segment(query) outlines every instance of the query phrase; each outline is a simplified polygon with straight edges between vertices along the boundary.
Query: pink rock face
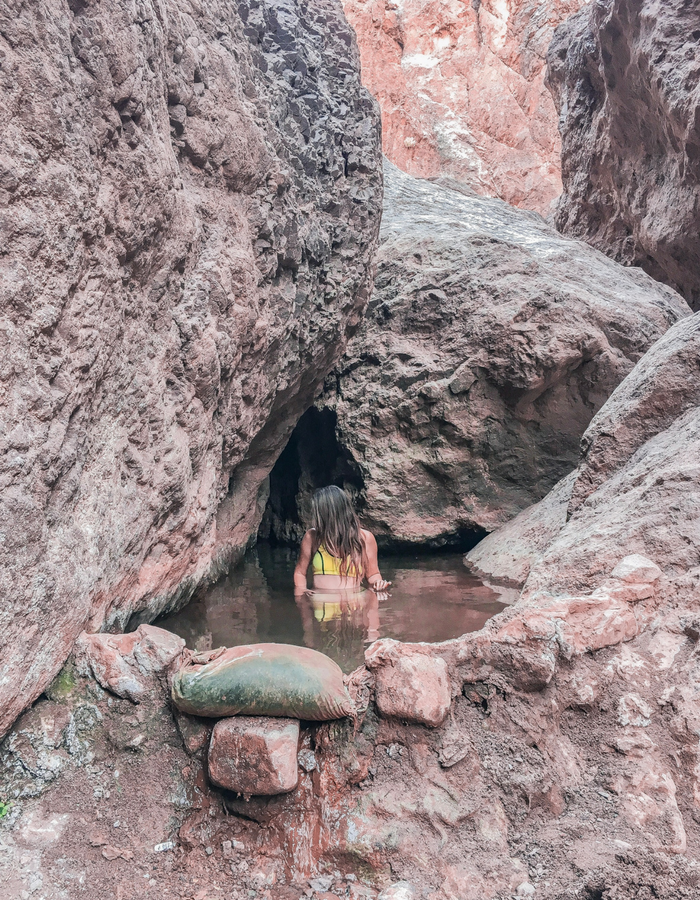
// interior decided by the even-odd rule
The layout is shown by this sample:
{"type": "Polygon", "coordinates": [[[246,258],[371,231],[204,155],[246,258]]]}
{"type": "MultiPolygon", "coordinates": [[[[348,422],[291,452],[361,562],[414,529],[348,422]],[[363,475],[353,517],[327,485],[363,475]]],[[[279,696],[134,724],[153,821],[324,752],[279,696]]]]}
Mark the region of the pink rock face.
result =
{"type": "Polygon", "coordinates": [[[265,478],[297,421],[359,322],[371,285],[370,261],[380,221],[381,181],[378,108],[360,82],[355,39],[337,0],[320,0],[310,8],[287,2],[193,4],[180,0],[138,3],[42,0],[16,8],[0,7],[0,118],[4,130],[0,162],[0,282],[2,407],[0,411],[0,593],[11,601],[0,605],[0,632],[5,640],[0,668],[0,735],[58,673],[80,631],[121,630],[135,612],[145,621],[187,599],[204,575],[228,565],[256,530],[265,504],[265,478]]]}
{"type": "Polygon", "coordinates": [[[299,737],[299,721],[290,719],[240,716],[221,720],[214,726],[208,754],[209,776],[214,783],[229,790],[246,795],[274,795],[291,791],[296,787],[298,779],[297,752],[299,737]]]}
{"type": "Polygon", "coordinates": [[[376,701],[378,710],[382,715],[410,722],[436,727],[444,721],[450,708],[451,693],[447,667],[443,659],[391,640],[383,640],[371,645],[366,654],[366,664],[376,675],[376,701]]]}
{"type": "Polygon", "coordinates": [[[410,174],[426,177],[447,175],[471,187],[482,195],[498,197],[514,205],[546,213],[561,189],[557,116],[551,96],[544,84],[545,55],[555,27],[583,5],[584,0],[484,0],[472,3],[449,0],[344,0],[345,13],[357,32],[362,61],[363,80],[382,107],[384,151],[391,161],[410,174]]]}
{"type": "Polygon", "coordinates": [[[138,702],[143,699],[158,686],[154,676],[163,675],[169,667],[179,659],[185,646],[183,639],[163,629],[148,625],[141,625],[134,633],[113,635],[82,633],[75,644],[75,661],[79,673],[85,675],[92,674],[102,687],[123,698],[138,702]]]}
{"type": "Polygon", "coordinates": [[[588,5],[558,28],[547,54],[549,84],[561,115],[563,192],[554,218],[561,231],[584,239],[622,263],[641,266],[655,278],[675,287],[695,310],[700,306],[700,57],[696,50],[700,29],[700,9],[697,3],[680,0],[602,0],[588,5]]]}

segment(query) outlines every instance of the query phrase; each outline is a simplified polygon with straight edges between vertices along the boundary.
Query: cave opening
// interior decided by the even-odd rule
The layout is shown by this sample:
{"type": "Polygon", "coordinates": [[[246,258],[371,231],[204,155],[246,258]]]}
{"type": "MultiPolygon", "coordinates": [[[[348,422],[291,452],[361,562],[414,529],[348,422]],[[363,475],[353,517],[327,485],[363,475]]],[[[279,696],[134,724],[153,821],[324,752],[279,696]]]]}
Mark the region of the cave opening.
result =
{"type": "Polygon", "coordinates": [[[270,494],[258,533],[258,538],[274,545],[299,545],[307,527],[310,499],[314,491],[325,485],[335,484],[345,489],[360,514],[363,506],[364,482],[359,467],[349,451],[338,441],[336,431],[337,417],[334,410],[312,406],[301,417],[270,474],[270,494]]]}

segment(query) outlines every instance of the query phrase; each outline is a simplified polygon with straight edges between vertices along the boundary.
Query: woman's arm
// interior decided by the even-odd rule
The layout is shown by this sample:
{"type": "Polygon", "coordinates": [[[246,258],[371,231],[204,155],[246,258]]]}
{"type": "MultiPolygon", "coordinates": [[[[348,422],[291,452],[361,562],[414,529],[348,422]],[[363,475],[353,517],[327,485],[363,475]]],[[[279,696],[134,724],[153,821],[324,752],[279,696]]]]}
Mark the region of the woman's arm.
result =
{"type": "Polygon", "coordinates": [[[311,531],[307,531],[302,541],[298,560],[294,570],[294,585],[295,593],[304,593],[307,589],[307,573],[311,558],[313,542],[311,531]]]}
{"type": "Polygon", "coordinates": [[[365,570],[365,578],[372,589],[381,591],[386,589],[392,583],[382,579],[378,564],[378,552],[376,539],[372,533],[363,529],[362,534],[364,544],[366,565],[365,570]]]}

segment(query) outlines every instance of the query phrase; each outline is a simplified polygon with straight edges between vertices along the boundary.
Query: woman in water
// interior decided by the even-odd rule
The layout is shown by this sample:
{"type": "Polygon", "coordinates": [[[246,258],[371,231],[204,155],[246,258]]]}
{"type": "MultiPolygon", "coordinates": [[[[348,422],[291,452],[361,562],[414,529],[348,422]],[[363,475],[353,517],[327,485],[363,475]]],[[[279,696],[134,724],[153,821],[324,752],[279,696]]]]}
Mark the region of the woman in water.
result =
{"type": "Polygon", "coordinates": [[[361,528],[358,518],[346,493],[339,487],[332,485],[315,491],[311,503],[311,527],[305,534],[301,544],[299,559],[294,571],[295,594],[307,592],[307,570],[312,563],[314,591],[330,591],[355,592],[360,590],[363,579],[374,592],[384,592],[391,583],[384,580],[380,574],[377,557],[377,543],[371,532],[361,528]]]}
{"type": "Polygon", "coordinates": [[[332,485],[315,491],[311,505],[311,527],[303,537],[298,561],[294,571],[295,598],[301,613],[306,646],[323,650],[349,669],[354,668],[363,657],[365,644],[379,638],[379,600],[387,598],[385,592],[391,583],[382,578],[378,566],[376,540],[370,532],[361,528],[356,514],[346,493],[337,486],[332,485]],[[311,563],[313,574],[313,590],[307,590],[307,572],[311,563]],[[362,581],[367,582],[371,590],[362,589],[362,581]]]}

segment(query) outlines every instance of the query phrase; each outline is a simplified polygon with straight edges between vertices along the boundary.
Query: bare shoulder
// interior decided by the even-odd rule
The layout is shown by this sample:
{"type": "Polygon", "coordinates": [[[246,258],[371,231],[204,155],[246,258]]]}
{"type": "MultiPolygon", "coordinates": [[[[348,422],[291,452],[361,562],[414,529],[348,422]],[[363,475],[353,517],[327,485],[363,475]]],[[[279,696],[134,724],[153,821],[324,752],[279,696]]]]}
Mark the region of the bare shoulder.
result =
{"type": "Polygon", "coordinates": [[[311,546],[313,541],[314,529],[310,529],[306,531],[302,540],[302,547],[311,546]]]}
{"type": "Polygon", "coordinates": [[[368,530],[360,528],[360,532],[362,541],[365,546],[371,547],[376,546],[376,540],[373,534],[368,530]]]}

